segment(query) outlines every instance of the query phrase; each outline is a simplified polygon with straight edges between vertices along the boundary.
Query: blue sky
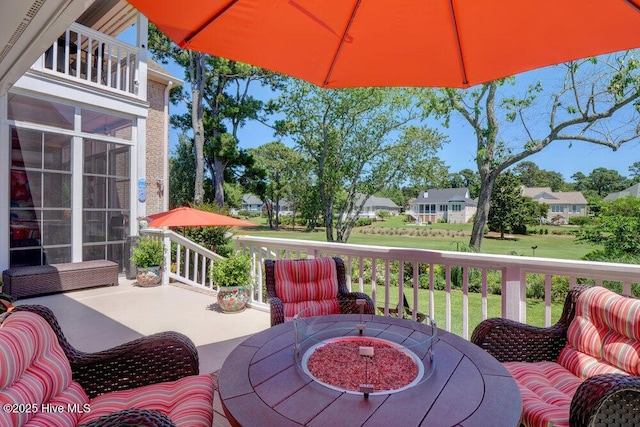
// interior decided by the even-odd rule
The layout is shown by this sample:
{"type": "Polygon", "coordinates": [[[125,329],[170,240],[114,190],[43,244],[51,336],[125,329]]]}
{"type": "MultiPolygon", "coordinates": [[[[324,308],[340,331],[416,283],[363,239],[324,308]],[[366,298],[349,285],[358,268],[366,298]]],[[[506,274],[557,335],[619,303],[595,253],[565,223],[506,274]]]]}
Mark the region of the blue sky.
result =
{"type": "MultiPolygon", "coordinates": [[[[525,161],[533,161],[542,169],[561,173],[567,182],[571,182],[571,176],[577,172],[589,173],[599,167],[617,170],[622,176],[629,176],[629,166],[640,159],[640,142],[632,142],[625,145],[615,152],[608,148],[584,142],[555,141],[541,152],[528,157],[525,161]]],[[[434,119],[427,123],[432,126],[440,128],[442,133],[448,136],[450,142],[441,149],[439,155],[448,167],[450,172],[457,172],[466,168],[477,170],[474,159],[476,142],[472,129],[462,118],[454,117],[449,128],[442,128],[434,119]]],[[[238,132],[241,148],[252,148],[274,140],[273,130],[259,123],[249,123],[238,132]]],[[[553,78],[554,70],[553,66],[545,69],[535,70],[518,77],[518,80],[532,81],[553,78]]],[[[177,77],[184,78],[183,71],[179,66],[165,65],[166,69],[177,77]]],[[[255,86],[255,96],[265,100],[272,94],[267,90],[255,86]]],[[[119,38],[135,45],[134,32],[131,28],[119,38]]],[[[173,147],[177,143],[179,131],[170,129],[170,143],[173,147]]],[[[171,105],[171,113],[179,113],[185,109],[185,105],[177,106],[171,105]]]]}

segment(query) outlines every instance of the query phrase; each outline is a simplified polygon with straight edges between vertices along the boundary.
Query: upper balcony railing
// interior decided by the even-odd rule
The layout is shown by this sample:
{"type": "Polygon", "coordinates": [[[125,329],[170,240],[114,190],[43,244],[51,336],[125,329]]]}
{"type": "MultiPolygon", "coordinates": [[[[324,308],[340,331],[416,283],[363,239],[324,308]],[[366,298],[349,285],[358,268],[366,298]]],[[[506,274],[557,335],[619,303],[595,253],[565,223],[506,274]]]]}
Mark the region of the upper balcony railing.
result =
{"type": "MultiPolygon", "coordinates": [[[[358,245],[243,236],[236,238],[236,246],[252,254],[255,283],[264,284],[263,265],[265,259],[289,259],[326,256],[339,256],[345,260],[348,286],[353,290],[363,291],[370,295],[380,310],[378,314],[389,314],[406,295],[410,303],[407,311],[415,320],[419,313],[427,314],[439,321],[439,326],[468,338],[476,323],[489,317],[498,316],[527,323],[527,303],[539,305],[542,318],[539,322],[549,327],[559,317],[563,297],[554,297],[553,293],[565,285],[565,291],[578,283],[606,284],[616,286],[624,295],[631,295],[632,285],[640,282],[640,265],[617,264],[527,257],[358,245]],[[539,286],[542,299],[527,298],[528,284],[539,286]],[[498,292],[501,296],[490,295],[498,292]]],[[[267,304],[264,286],[255,286],[254,305],[267,304]]]]}
{"type": "Polygon", "coordinates": [[[138,48],[119,41],[111,37],[74,22],[41,57],[32,68],[77,81],[104,89],[132,95],[138,95],[139,82],[142,76],[138,76],[138,61],[140,57],[138,48]]]}

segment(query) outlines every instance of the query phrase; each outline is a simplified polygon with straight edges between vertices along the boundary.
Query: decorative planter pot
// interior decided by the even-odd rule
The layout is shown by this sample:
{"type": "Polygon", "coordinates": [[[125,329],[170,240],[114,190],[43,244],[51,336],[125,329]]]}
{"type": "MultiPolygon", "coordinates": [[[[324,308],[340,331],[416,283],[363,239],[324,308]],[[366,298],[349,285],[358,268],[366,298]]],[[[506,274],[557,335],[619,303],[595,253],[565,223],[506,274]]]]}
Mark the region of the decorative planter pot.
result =
{"type": "Polygon", "coordinates": [[[231,313],[243,311],[250,299],[251,286],[247,285],[248,286],[219,287],[217,295],[217,301],[220,308],[223,312],[231,313]]]}
{"type": "Polygon", "coordinates": [[[137,267],[136,280],[139,286],[147,287],[154,286],[158,285],[161,281],[162,275],[161,277],[162,271],[161,266],[153,266],[149,267],[137,267]]]}

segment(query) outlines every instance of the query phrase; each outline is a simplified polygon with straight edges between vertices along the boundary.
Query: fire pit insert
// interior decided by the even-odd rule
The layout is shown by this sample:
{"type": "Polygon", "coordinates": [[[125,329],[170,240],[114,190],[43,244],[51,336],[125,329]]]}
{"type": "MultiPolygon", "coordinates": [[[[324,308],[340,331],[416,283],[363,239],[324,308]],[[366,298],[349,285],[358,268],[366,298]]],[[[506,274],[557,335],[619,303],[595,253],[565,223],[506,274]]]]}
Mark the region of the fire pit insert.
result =
{"type": "Polygon", "coordinates": [[[417,385],[429,379],[435,368],[433,349],[436,341],[437,329],[435,322],[427,318],[428,324],[407,336],[399,334],[397,330],[407,330],[403,328],[394,329],[392,324],[375,322],[380,316],[359,314],[349,315],[346,319],[342,316],[334,323],[327,323],[325,315],[323,322],[313,315],[313,310],[306,309],[294,317],[295,349],[296,363],[301,373],[308,376],[321,385],[346,393],[363,394],[366,399],[370,395],[395,393],[417,385]]]}

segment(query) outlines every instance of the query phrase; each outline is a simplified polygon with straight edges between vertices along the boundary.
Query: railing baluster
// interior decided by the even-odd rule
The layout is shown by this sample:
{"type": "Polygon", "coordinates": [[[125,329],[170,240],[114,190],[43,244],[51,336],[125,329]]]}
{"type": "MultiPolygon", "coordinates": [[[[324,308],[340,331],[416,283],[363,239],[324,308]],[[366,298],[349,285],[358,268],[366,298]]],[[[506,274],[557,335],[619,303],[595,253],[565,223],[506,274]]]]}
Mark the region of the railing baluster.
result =
{"type": "Polygon", "coordinates": [[[389,281],[390,272],[389,259],[385,260],[385,267],[384,271],[385,277],[384,276],[385,292],[385,309],[388,315],[388,310],[390,302],[390,279],[389,281]]]}
{"type": "Polygon", "coordinates": [[[435,302],[434,297],[435,299],[434,284],[435,286],[434,279],[435,279],[434,272],[434,264],[430,263],[429,266],[429,314],[431,319],[433,320],[435,315],[435,302]]]}
{"type": "Polygon", "coordinates": [[[121,55],[120,51],[121,49],[118,45],[116,48],[116,87],[118,90],[122,90],[121,79],[121,73],[122,75],[121,66],[121,55]]]}
{"type": "Polygon", "coordinates": [[[349,290],[350,293],[352,290],[352,260],[351,256],[348,256],[347,259],[346,268],[345,266],[346,272],[345,277],[348,290],[349,290]]]}
{"type": "Polygon", "coordinates": [[[107,76],[106,85],[109,87],[113,87],[112,70],[112,47],[111,43],[106,45],[107,49],[107,53],[106,57],[107,63],[107,76]]]}
{"type": "MultiPolygon", "coordinates": [[[[65,48],[64,57],[64,69],[63,71],[65,75],[69,75],[70,57],[70,32],[68,28],[65,32],[65,45],[64,50],[65,48]]],[[[52,68],[57,71],[57,66],[56,68],[52,68]]],[[[57,45],[57,42],[54,44],[57,45]]]]}
{"type": "Polygon", "coordinates": [[[413,299],[412,318],[415,322],[417,319],[417,312],[419,311],[418,307],[419,297],[418,289],[419,291],[419,264],[416,260],[413,263],[413,299]]]}
{"type": "Polygon", "coordinates": [[[203,285],[203,287],[206,283],[206,259],[203,254],[198,255],[201,257],[201,277],[199,283],[203,285]]]}
{"type": "Polygon", "coordinates": [[[451,265],[446,265],[445,270],[445,331],[451,331],[451,265]]]}
{"type": "Polygon", "coordinates": [[[86,58],[86,80],[89,82],[93,81],[92,80],[92,58],[93,42],[93,38],[89,35],[88,40],[86,58]]]}
{"type": "Polygon", "coordinates": [[[549,327],[551,324],[551,313],[552,291],[551,287],[552,281],[552,277],[550,274],[546,274],[545,277],[545,327],[549,327]]]}
{"type": "Polygon", "coordinates": [[[468,299],[469,281],[469,269],[465,265],[462,269],[462,277],[463,281],[462,286],[462,334],[463,338],[468,339],[469,335],[469,303],[468,299]]]}
{"type": "Polygon", "coordinates": [[[190,275],[191,253],[189,248],[185,248],[185,278],[190,279],[190,275]]]}
{"type": "Polygon", "coordinates": [[[487,267],[482,269],[481,294],[481,319],[484,320],[488,318],[487,296],[488,280],[488,271],[487,267]]]}
{"type": "MultiPolygon", "coordinates": [[[[376,258],[372,258],[372,273],[371,271],[372,277],[372,299],[375,305],[377,306],[377,262],[376,258]]],[[[384,315],[387,316],[389,315],[388,308],[388,306],[385,302],[384,307],[384,315]]]]}
{"type": "Polygon", "coordinates": [[[404,262],[399,260],[398,283],[398,317],[404,317],[404,306],[403,302],[404,298],[404,262]]]}

